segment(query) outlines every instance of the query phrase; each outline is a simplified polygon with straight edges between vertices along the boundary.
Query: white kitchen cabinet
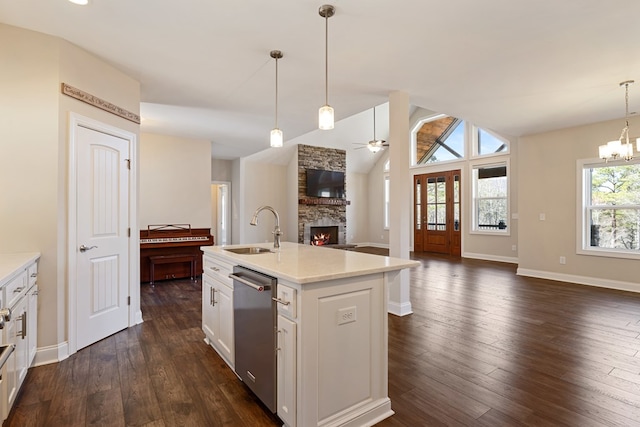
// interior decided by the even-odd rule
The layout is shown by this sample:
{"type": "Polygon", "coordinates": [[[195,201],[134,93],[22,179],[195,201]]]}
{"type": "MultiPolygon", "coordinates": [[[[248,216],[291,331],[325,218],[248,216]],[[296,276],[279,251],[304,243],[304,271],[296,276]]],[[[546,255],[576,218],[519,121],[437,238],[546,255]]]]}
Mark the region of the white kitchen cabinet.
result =
{"type": "Polygon", "coordinates": [[[205,334],[205,341],[212,346],[229,365],[233,368],[235,364],[234,353],[233,303],[233,285],[228,276],[231,272],[231,266],[223,263],[215,262],[210,259],[205,258],[202,291],[202,328],[205,334]]]}
{"type": "MultiPolygon", "coordinates": [[[[276,384],[277,396],[277,413],[285,427],[340,426],[372,425],[392,415],[391,402],[388,396],[387,325],[387,298],[390,286],[396,282],[402,269],[420,265],[414,261],[283,242],[278,250],[249,255],[228,251],[229,247],[201,247],[210,264],[204,273],[210,277],[211,286],[216,287],[219,280],[228,280],[228,274],[221,269],[221,265],[239,265],[279,279],[276,295],[278,340],[276,384]]],[[[220,353],[220,339],[211,345],[220,353]]],[[[232,338],[233,326],[231,318],[229,333],[232,338]]]]}
{"type": "Polygon", "coordinates": [[[34,360],[37,349],[37,295],[38,291],[37,280],[37,262],[40,254],[0,254],[0,264],[5,270],[0,276],[0,286],[2,290],[2,306],[11,309],[10,320],[5,322],[2,334],[3,345],[13,344],[15,349],[6,362],[2,372],[1,398],[3,420],[7,417],[28,371],[34,360]],[[14,265],[15,269],[11,271],[7,265],[14,265]]]}
{"type": "Polygon", "coordinates": [[[297,326],[295,322],[287,318],[282,315],[278,315],[277,320],[278,338],[277,361],[277,414],[287,427],[296,427],[296,381],[297,377],[296,370],[296,345],[297,341],[296,334],[297,326]]]}
{"type": "Polygon", "coordinates": [[[37,284],[34,284],[29,290],[27,295],[28,301],[28,305],[27,332],[28,352],[27,365],[32,367],[37,350],[37,335],[38,301],[38,294],[39,290],[37,284]]]}

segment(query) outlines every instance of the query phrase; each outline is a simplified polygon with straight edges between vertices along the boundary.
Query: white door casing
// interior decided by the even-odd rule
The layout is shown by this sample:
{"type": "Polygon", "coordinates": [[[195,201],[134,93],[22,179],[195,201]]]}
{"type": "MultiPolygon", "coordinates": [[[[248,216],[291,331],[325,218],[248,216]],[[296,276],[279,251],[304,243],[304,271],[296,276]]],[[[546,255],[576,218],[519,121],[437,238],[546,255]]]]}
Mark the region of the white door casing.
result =
{"type": "Polygon", "coordinates": [[[137,268],[133,268],[136,255],[133,239],[128,235],[133,222],[131,205],[135,199],[131,193],[135,193],[130,168],[136,135],[72,114],[71,127],[70,167],[69,250],[69,354],[136,323],[137,312],[129,306],[129,296],[136,292],[135,300],[139,305],[139,287],[133,279],[137,273],[137,268]]]}

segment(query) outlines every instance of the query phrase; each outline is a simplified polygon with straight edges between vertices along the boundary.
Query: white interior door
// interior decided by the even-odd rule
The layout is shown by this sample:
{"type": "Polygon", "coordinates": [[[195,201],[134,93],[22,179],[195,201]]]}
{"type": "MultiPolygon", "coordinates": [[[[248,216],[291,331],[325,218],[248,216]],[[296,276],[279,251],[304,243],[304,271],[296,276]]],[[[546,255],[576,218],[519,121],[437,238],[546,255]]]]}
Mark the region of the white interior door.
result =
{"type": "Polygon", "coordinates": [[[95,130],[79,126],[76,135],[77,205],[76,214],[77,218],[76,305],[76,349],[81,349],[127,327],[129,323],[128,311],[129,275],[129,239],[128,235],[129,195],[129,147],[130,141],[95,130]]]}

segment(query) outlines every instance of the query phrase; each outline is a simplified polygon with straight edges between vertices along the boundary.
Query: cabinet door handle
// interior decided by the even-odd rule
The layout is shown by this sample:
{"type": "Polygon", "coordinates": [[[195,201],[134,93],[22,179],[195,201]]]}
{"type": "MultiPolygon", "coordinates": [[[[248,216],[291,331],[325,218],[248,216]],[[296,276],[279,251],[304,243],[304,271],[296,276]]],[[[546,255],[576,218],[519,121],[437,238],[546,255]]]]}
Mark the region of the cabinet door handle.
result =
{"type": "Polygon", "coordinates": [[[280,304],[287,306],[291,304],[291,302],[290,301],[286,301],[279,298],[272,297],[272,300],[280,304]]]}
{"type": "Polygon", "coordinates": [[[210,269],[216,272],[219,272],[220,270],[219,268],[215,267],[210,267],[210,269]]]}
{"type": "Polygon", "coordinates": [[[27,312],[24,312],[22,316],[22,325],[21,338],[24,340],[27,334],[27,312]]]}
{"type": "Polygon", "coordinates": [[[15,289],[14,289],[13,293],[19,293],[25,288],[23,287],[19,287],[15,289]]]}
{"type": "Polygon", "coordinates": [[[217,290],[213,288],[211,288],[212,292],[212,306],[215,306],[216,302],[215,297],[215,292],[217,292],[217,290]]]}
{"type": "Polygon", "coordinates": [[[31,273],[30,277],[34,278],[37,277],[37,273],[31,273]]]}

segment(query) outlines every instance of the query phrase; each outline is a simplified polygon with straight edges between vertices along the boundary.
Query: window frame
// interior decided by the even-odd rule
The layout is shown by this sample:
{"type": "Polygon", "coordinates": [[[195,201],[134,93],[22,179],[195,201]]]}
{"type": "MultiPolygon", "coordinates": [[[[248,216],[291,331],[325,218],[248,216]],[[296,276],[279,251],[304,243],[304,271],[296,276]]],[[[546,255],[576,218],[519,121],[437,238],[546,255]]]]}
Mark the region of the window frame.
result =
{"type": "Polygon", "coordinates": [[[471,156],[473,158],[481,158],[483,159],[498,156],[510,155],[511,144],[509,140],[488,129],[477,126],[473,124],[471,126],[471,145],[472,143],[471,156]],[[479,139],[479,134],[480,130],[485,132],[504,143],[506,147],[505,151],[491,153],[485,154],[480,154],[479,139]]]}
{"type": "MultiPolygon", "coordinates": [[[[471,217],[471,226],[468,234],[494,236],[501,236],[506,237],[511,236],[512,221],[511,220],[511,188],[510,165],[510,159],[507,157],[499,160],[495,159],[490,159],[493,161],[481,162],[474,162],[469,165],[470,170],[471,190],[471,207],[470,211],[471,217]],[[502,165],[506,168],[506,214],[506,228],[503,230],[498,229],[494,230],[482,230],[478,229],[477,218],[478,201],[477,192],[477,186],[476,169],[492,167],[501,167],[502,165]]],[[[504,152],[500,156],[507,156],[504,152]]],[[[481,157],[485,160],[485,155],[481,157]]]]}
{"type": "Polygon", "coordinates": [[[619,160],[606,162],[601,159],[580,159],[577,161],[576,174],[577,193],[576,210],[576,254],[581,255],[606,257],[628,259],[640,259],[640,250],[619,249],[609,248],[594,247],[590,245],[590,222],[589,217],[590,209],[587,203],[591,199],[590,191],[591,191],[589,183],[590,169],[599,167],[612,166],[623,166],[633,164],[640,164],[640,158],[636,158],[629,161],[619,160]]]}

